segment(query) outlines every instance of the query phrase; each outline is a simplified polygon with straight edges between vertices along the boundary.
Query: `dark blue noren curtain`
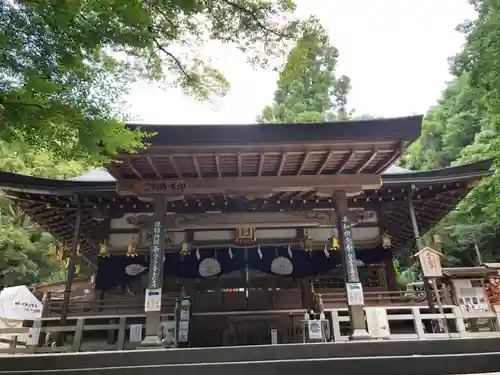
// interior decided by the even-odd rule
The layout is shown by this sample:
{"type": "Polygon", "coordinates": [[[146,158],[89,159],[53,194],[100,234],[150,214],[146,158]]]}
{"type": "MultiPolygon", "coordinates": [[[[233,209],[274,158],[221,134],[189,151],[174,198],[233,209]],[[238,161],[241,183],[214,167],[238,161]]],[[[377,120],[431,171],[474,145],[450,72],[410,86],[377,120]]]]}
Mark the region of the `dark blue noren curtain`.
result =
{"type": "MultiPolygon", "coordinates": [[[[293,266],[293,272],[288,276],[298,278],[312,276],[327,272],[335,268],[342,263],[341,252],[337,251],[329,251],[328,255],[323,251],[314,251],[309,253],[299,248],[291,248],[285,247],[252,247],[247,249],[248,255],[248,267],[272,275],[271,264],[276,257],[284,257],[290,260],[293,266]]],[[[214,258],[220,263],[222,275],[245,268],[245,249],[237,248],[217,248],[215,249],[205,249],[193,250],[189,255],[182,257],[179,252],[166,254],[164,265],[164,276],[171,276],[185,278],[201,278],[199,271],[200,263],[206,258],[214,258]]],[[[111,288],[121,284],[128,284],[148,270],[149,263],[146,256],[129,257],[122,255],[99,258],[96,279],[96,289],[103,290],[111,288]],[[139,265],[143,267],[142,272],[132,275],[127,274],[126,268],[131,265],[139,265]]],[[[365,264],[379,263],[392,257],[392,251],[379,247],[372,249],[356,249],[356,257],[365,264]]]]}

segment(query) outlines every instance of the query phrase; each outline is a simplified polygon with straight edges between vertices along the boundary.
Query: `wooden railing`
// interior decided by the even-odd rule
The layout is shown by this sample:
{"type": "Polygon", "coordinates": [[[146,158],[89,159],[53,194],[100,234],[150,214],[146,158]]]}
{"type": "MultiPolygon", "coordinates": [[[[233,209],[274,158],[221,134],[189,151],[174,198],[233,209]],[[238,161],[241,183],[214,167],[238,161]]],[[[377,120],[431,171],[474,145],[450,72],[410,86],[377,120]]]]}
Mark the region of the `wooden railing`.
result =
{"type": "MultiPolygon", "coordinates": [[[[142,313],[144,310],[144,296],[135,296],[130,295],[126,296],[115,296],[101,300],[70,300],[69,305],[69,311],[68,316],[95,315],[124,314],[131,314],[142,313]]],[[[178,293],[164,293],[162,297],[162,311],[166,313],[172,313],[175,306],[176,298],[181,295],[178,293]]],[[[63,300],[59,299],[55,300],[47,300],[48,305],[47,310],[47,316],[60,316],[63,308],[63,300]]]]}
{"type": "MultiPolygon", "coordinates": [[[[10,347],[0,347],[0,353],[9,354],[117,350],[135,349],[139,342],[130,342],[129,330],[132,324],[144,324],[144,314],[117,317],[115,323],[102,324],[102,316],[88,316],[70,320],[70,326],[43,326],[40,332],[47,333],[66,332],[66,339],[63,345],[54,347],[50,345],[32,345],[20,344],[19,336],[27,336],[30,328],[0,328],[0,334],[3,338],[1,343],[10,342],[10,347]],[[110,331],[114,339],[109,341],[110,331]],[[95,335],[100,330],[103,334],[95,335]]],[[[443,306],[443,313],[430,313],[428,307],[422,306],[413,306],[403,307],[385,307],[391,332],[388,339],[401,340],[414,340],[438,338],[500,338],[500,314],[493,312],[479,314],[481,319],[488,319],[491,323],[489,330],[476,332],[467,328],[465,321],[471,317],[466,318],[458,306],[443,306]],[[425,329],[424,321],[447,321],[448,332],[433,332],[425,329]]],[[[245,344],[270,344],[270,329],[278,329],[278,343],[300,342],[303,330],[297,326],[296,322],[285,325],[268,324],[268,330],[262,329],[253,329],[250,333],[248,328],[257,322],[271,322],[274,316],[291,316],[295,313],[296,320],[301,321],[302,317],[296,313],[280,311],[262,311],[256,312],[208,313],[193,313],[193,318],[199,317],[199,323],[208,326],[210,317],[238,316],[245,325],[232,330],[230,339],[238,345],[245,344]]],[[[331,317],[332,341],[348,341],[348,335],[349,317],[346,308],[326,309],[326,314],[331,317]]],[[[196,330],[192,330],[191,335],[196,334],[196,330]]]]}
{"type": "MultiPolygon", "coordinates": [[[[227,292],[219,291],[198,291],[193,296],[193,311],[200,312],[246,311],[265,310],[294,310],[303,308],[301,292],[299,288],[276,290],[258,290],[252,289],[247,292],[243,291],[227,292]]],[[[144,310],[144,296],[138,295],[126,295],[124,296],[114,296],[101,300],[70,300],[68,316],[126,314],[141,314],[144,310]]],[[[365,306],[416,305],[426,305],[425,293],[397,291],[387,291],[380,288],[365,288],[364,293],[365,306]]],[[[347,297],[344,289],[317,289],[316,293],[321,294],[324,308],[337,308],[347,306],[347,297]]],[[[163,293],[162,306],[162,313],[172,313],[175,305],[176,298],[181,294],[177,292],[163,293]]],[[[60,316],[63,305],[63,299],[48,300],[47,316],[52,317],[60,316]]],[[[445,295],[441,294],[441,298],[445,303],[445,295]]]]}
{"type": "MultiPolygon", "coordinates": [[[[391,291],[386,291],[382,290],[376,291],[364,290],[364,302],[365,306],[388,306],[395,305],[399,306],[410,305],[427,305],[425,293],[419,292],[391,291]]],[[[347,306],[347,296],[345,291],[338,290],[333,292],[331,289],[319,289],[315,292],[322,295],[323,308],[327,309],[345,307],[347,306]]],[[[444,292],[441,290],[441,299],[444,300],[444,292]]]]}

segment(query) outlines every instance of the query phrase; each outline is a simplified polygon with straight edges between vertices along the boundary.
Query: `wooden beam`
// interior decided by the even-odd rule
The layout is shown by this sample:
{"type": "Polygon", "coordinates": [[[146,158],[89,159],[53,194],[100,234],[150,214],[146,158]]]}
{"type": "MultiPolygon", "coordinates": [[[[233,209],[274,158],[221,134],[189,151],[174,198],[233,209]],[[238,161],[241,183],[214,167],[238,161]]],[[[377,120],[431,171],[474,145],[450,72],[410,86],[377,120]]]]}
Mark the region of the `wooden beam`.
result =
{"type": "Polygon", "coordinates": [[[141,173],[137,170],[130,160],[127,160],[127,163],[130,168],[139,179],[143,179],[143,177],[141,173]]]}
{"type": "Polygon", "coordinates": [[[162,179],[163,177],[163,176],[160,172],[156,167],[151,157],[149,156],[147,156],[146,159],[148,163],[153,170],[157,176],[158,178],[162,179]]]}
{"type": "Polygon", "coordinates": [[[281,159],[278,171],[277,172],[277,176],[281,176],[281,174],[284,168],[286,160],[288,154],[284,152],[281,155],[281,159]]]}
{"type": "Polygon", "coordinates": [[[242,177],[242,157],[241,153],[238,153],[237,156],[237,172],[238,176],[242,177]]]}
{"type": "Polygon", "coordinates": [[[359,188],[364,189],[378,189],[381,185],[380,176],[360,173],[355,175],[321,175],[283,176],[237,177],[215,178],[188,178],[181,180],[152,180],[118,181],[117,186],[118,193],[126,195],[137,194],[142,196],[155,195],[184,195],[211,194],[224,192],[231,193],[244,193],[248,194],[260,192],[285,192],[310,191],[319,189],[350,190],[359,188]]]}
{"type": "Polygon", "coordinates": [[[304,156],[299,169],[297,173],[298,177],[299,176],[301,175],[304,168],[306,167],[308,159],[310,156],[310,152],[306,152],[305,151],[304,156]]]}
{"type": "Polygon", "coordinates": [[[335,153],[334,151],[329,151],[326,155],[326,156],[317,172],[316,173],[317,175],[321,174],[323,170],[324,170],[331,158],[335,153]]]}
{"type": "Polygon", "coordinates": [[[342,173],[347,166],[351,160],[351,159],[355,157],[356,153],[354,150],[350,150],[347,154],[341,161],[338,168],[336,169],[336,173],[338,174],[342,173]]]}
{"type": "Polygon", "coordinates": [[[260,157],[258,170],[257,175],[260,176],[262,175],[262,173],[265,161],[265,153],[260,153],[260,157]]]}
{"type": "MultiPolygon", "coordinates": [[[[309,227],[326,228],[330,229],[336,220],[336,215],[334,211],[325,211],[321,213],[313,211],[299,211],[295,212],[273,212],[229,213],[220,213],[216,214],[206,213],[202,213],[190,215],[168,215],[166,220],[169,230],[182,231],[188,230],[205,231],[217,229],[232,229],[236,227],[245,226],[261,229],[277,229],[299,227],[309,227]]],[[[348,215],[355,228],[367,228],[378,227],[378,223],[375,221],[355,223],[366,218],[368,213],[351,210],[348,215]]],[[[130,234],[139,232],[137,228],[117,228],[110,230],[110,233],[117,234],[130,234]]],[[[144,219],[138,220],[145,225],[152,216],[144,216],[144,219]]]]}
{"type": "Polygon", "coordinates": [[[196,172],[198,176],[198,178],[203,178],[203,176],[197,159],[196,155],[193,155],[192,157],[192,161],[195,168],[196,172]]]}
{"type": "Polygon", "coordinates": [[[214,154],[216,169],[218,176],[218,177],[222,177],[222,174],[220,166],[220,157],[217,153],[215,156],[214,154]]]}
{"type": "Polygon", "coordinates": [[[371,154],[368,155],[363,161],[361,165],[357,168],[356,173],[361,173],[364,169],[370,165],[373,160],[377,157],[378,153],[378,151],[374,150],[372,150],[371,154]]]}
{"type": "Polygon", "coordinates": [[[398,157],[404,153],[405,147],[405,141],[400,141],[399,145],[396,149],[391,155],[388,160],[384,162],[379,166],[378,166],[374,173],[379,174],[392,165],[398,157]]]}
{"type": "Polygon", "coordinates": [[[173,156],[169,155],[168,157],[169,161],[177,176],[177,177],[182,178],[182,173],[181,175],[180,171],[177,166],[173,156]]]}

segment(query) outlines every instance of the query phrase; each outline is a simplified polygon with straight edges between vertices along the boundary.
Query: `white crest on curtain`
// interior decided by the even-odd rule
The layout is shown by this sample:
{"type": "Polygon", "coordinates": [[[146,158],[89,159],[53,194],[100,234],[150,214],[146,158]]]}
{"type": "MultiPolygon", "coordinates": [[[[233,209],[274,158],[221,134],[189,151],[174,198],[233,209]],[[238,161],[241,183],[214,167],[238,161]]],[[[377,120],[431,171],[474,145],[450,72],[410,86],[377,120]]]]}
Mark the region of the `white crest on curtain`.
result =
{"type": "Polygon", "coordinates": [[[126,274],[130,276],[135,276],[141,273],[147,269],[147,267],[140,264],[129,264],[125,269],[126,274]]]}
{"type": "Polygon", "coordinates": [[[288,259],[284,257],[277,257],[272,261],[271,266],[271,270],[274,274],[281,275],[290,275],[293,271],[293,266],[292,262],[288,259]]]}
{"type": "Polygon", "coordinates": [[[221,273],[221,267],[219,262],[214,258],[207,258],[200,262],[199,267],[199,272],[202,277],[212,277],[217,275],[221,273]]]}

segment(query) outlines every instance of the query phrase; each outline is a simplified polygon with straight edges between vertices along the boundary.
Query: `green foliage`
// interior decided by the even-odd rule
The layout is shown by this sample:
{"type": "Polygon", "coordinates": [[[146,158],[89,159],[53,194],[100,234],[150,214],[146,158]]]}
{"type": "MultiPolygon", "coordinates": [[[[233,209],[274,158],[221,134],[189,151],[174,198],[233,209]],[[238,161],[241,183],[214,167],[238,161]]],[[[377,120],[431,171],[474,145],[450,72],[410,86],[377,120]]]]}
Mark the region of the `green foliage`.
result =
{"type": "Polygon", "coordinates": [[[289,0],[270,1],[256,0],[214,0],[210,1],[188,0],[89,0],[85,1],[21,0],[0,1],[0,124],[0,140],[49,149],[59,158],[84,160],[100,164],[120,150],[132,151],[142,147],[141,133],[126,129],[122,122],[121,99],[132,82],[139,78],[147,78],[181,87],[188,94],[204,99],[213,94],[224,94],[230,86],[223,75],[197,56],[201,46],[209,40],[235,43],[254,64],[267,65],[273,57],[281,54],[288,39],[293,38],[298,24],[289,18],[296,6],[289,0]]]}
{"type": "Polygon", "coordinates": [[[347,118],[349,114],[347,108],[347,98],[350,88],[350,81],[348,77],[344,76],[336,79],[335,72],[338,56],[338,51],[330,42],[327,31],[319,23],[316,19],[311,19],[301,25],[301,37],[289,54],[286,63],[281,71],[274,96],[273,104],[264,108],[262,115],[257,118],[258,123],[305,123],[347,118]]]}
{"type": "MultiPolygon", "coordinates": [[[[62,263],[49,255],[49,246],[53,244],[55,240],[50,234],[46,232],[4,194],[0,198],[0,285],[29,284],[52,281],[58,281],[64,278],[65,272],[62,263]]],[[[0,170],[53,178],[66,178],[73,177],[82,173],[86,167],[82,163],[72,160],[68,161],[59,159],[53,153],[41,148],[35,149],[24,149],[18,144],[9,144],[0,140],[0,170]]]]}
{"type": "MultiPolygon", "coordinates": [[[[444,92],[438,105],[430,110],[424,122],[422,135],[418,141],[410,147],[402,162],[408,168],[424,170],[472,162],[487,159],[494,159],[493,168],[498,169],[500,165],[500,85],[500,0],[471,0],[479,14],[475,21],[465,23],[457,28],[466,35],[466,42],[461,52],[451,60],[451,69],[455,77],[444,92]]],[[[426,239],[429,244],[432,233],[438,233],[443,237],[442,250],[446,255],[445,264],[453,266],[478,264],[482,261],[498,261],[500,257],[498,246],[500,235],[500,177],[498,173],[478,184],[460,205],[429,233],[426,239]]]]}

